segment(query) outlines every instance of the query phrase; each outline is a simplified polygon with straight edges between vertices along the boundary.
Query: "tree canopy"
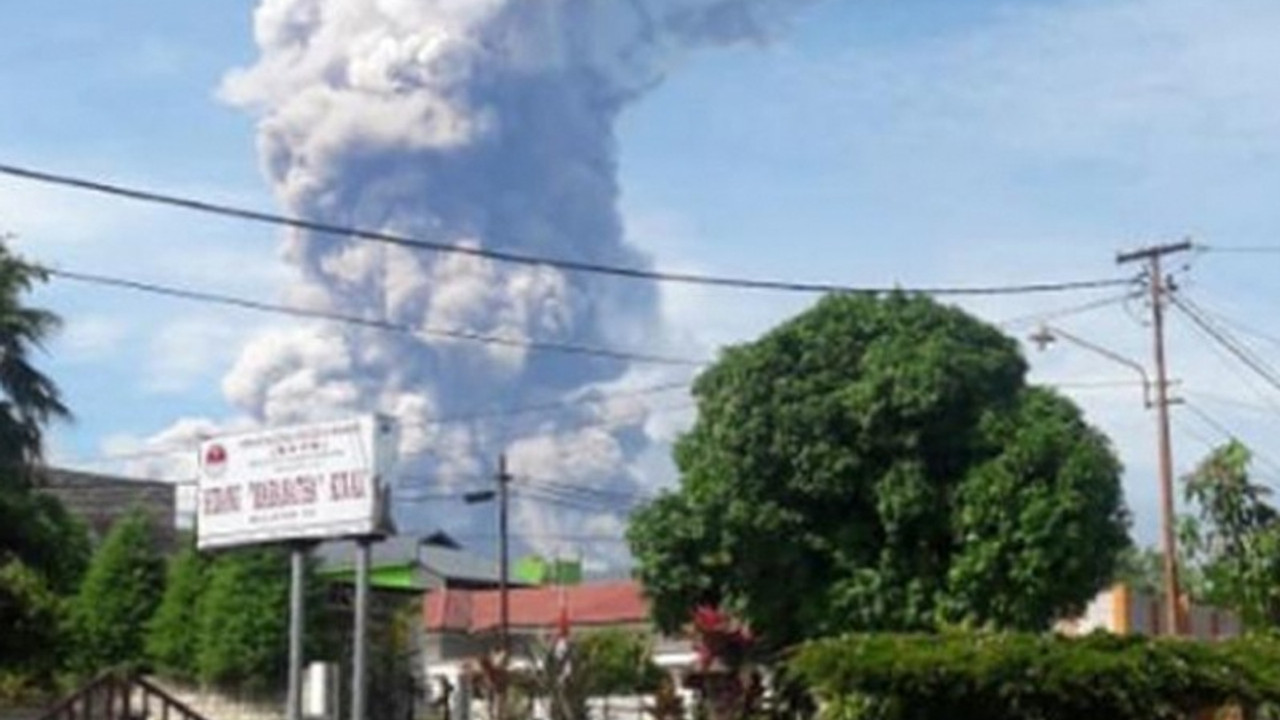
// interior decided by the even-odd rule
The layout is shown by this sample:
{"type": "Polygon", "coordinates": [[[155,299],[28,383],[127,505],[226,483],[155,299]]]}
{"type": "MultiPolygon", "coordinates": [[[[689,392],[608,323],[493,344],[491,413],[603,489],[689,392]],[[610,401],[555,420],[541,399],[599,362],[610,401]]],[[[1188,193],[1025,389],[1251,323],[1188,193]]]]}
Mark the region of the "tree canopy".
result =
{"type": "Polygon", "coordinates": [[[1269,491],[1250,479],[1251,452],[1242,444],[1233,440],[1211,452],[1184,480],[1185,499],[1196,509],[1196,514],[1183,518],[1181,529],[1185,574],[1197,578],[1196,589],[1205,602],[1235,610],[1250,628],[1280,628],[1280,513],[1268,501],[1269,491]]]}
{"type": "Polygon", "coordinates": [[[31,356],[60,324],[57,316],[46,310],[25,305],[22,297],[37,283],[46,280],[46,273],[14,255],[0,242],[0,394],[0,457],[8,471],[26,470],[41,457],[43,428],[52,420],[67,418],[70,414],[56,385],[33,365],[31,356]]]}
{"type": "Polygon", "coordinates": [[[69,416],[56,385],[33,365],[33,358],[59,324],[51,312],[26,305],[24,296],[46,276],[11,253],[0,238],[0,629],[0,681],[41,689],[48,686],[62,662],[65,596],[76,591],[89,557],[89,541],[83,525],[70,516],[56,498],[34,492],[35,463],[41,456],[43,430],[50,421],[69,416]]]}
{"type": "Polygon", "coordinates": [[[154,529],[147,513],[135,510],[116,522],[95,554],[80,590],[74,601],[72,617],[78,669],[89,673],[120,665],[144,661],[147,626],[159,602],[164,583],[164,563],[157,546],[154,529]]]}
{"type": "Polygon", "coordinates": [[[832,296],[752,343],[731,348],[694,383],[699,418],[675,446],[681,485],[635,513],[628,535],[640,578],[654,602],[656,620],[668,629],[681,625],[698,603],[719,603],[739,614],[775,645],[842,631],[870,629],[929,629],[952,623],[1042,630],[1058,615],[1080,609],[1113,575],[1117,554],[1129,544],[1118,462],[1106,438],[1086,423],[1075,405],[1050,390],[1027,385],[1025,363],[1014,341],[965,313],[923,297],[894,294],[886,297],[832,296]]]}
{"type": "Polygon", "coordinates": [[[199,603],[205,587],[207,562],[190,543],[169,560],[165,578],[164,592],[154,615],[149,623],[146,638],[147,655],[159,671],[172,678],[190,681],[198,678],[199,603]]]}

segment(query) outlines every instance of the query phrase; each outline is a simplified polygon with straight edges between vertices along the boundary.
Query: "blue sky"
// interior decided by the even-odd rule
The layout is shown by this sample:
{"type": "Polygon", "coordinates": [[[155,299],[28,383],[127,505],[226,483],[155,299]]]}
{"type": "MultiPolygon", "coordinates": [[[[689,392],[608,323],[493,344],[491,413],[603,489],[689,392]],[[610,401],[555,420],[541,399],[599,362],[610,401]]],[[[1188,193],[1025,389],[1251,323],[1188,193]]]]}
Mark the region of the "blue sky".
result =
{"type": "MultiPolygon", "coordinates": [[[[1039,0],[1035,2],[828,2],[817,3],[770,45],[700,52],[683,59],[660,88],[627,112],[619,128],[623,206],[629,237],[664,267],[869,284],[994,284],[1118,275],[1116,250],[1188,236],[1214,246],[1280,243],[1280,205],[1274,198],[1280,171],[1279,6],[1260,0],[1039,0]]],[[[254,61],[250,2],[170,3],[66,1],[11,8],[0,65],[7,109],[0,116],[0,160],[265,208],[274,206],[258,168],[253,117],[218,100],[217,89],[226,72],[254,61]]],[[[127,451],[185,418],[228,416],[220,383],[252,334],[287,323],[276,319],[56,283],[38,295],[68,323],[44,365],[65,389],[79,420],[53,435],[58,461],[84,465],[109,452],[127,451]]],[[[0,228],[16,233],[22,253],[47,263],[274,299],[286,277],[272,229],[95,198],[0,178],[0,228]]],[[[1169,342],[1180,392],[1216,420],[1264,449],[1276,429],[1277,392],[1226,362],[1175,317],[1169,342]]],[[[1208,253],[1186,256],[1185,293],[1206,306],[1280,336],[1274,280],[1280,256],[1208,253]]],[[[755,334],[805,305],[808,299],[670,287],[663,296],[666,322],[703,351],[755,334]]],[[[1127,467],[1126,484],[1140,539],[1155,538],[1154,427],[1135,387],[1065,388],[1113,438],[1127,467]]],[[[1146,363],[1149,331],[1134,319],[1144,308],[1137,302],[1060,320],[1071,331],[1146,363]]],[[[1029,354],[1038,380],[1073,383],[1127,379],[1126,369],[1067,346],[1029,354]]],[[[995,321],[1090,300],[1085,296],[975,300],[964,305],[995,321]]],[[[1181,408],[1174,428],[1178,466],[1185,470],[1221,433],[1181,408]]],[[[1270,361],[1276,348],[1259,341],[1255,348],[1270,361]]]]}

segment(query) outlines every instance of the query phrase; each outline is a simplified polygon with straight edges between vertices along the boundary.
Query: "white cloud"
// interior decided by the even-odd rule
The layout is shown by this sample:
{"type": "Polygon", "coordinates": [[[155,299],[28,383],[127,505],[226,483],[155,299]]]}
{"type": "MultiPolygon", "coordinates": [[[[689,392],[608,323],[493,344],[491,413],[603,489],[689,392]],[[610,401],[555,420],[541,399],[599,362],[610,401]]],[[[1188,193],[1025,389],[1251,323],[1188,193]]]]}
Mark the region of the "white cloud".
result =
{"type": "Polygon", "coordinates": [[[238,350],[254,332],[257,327],[254,323],[236,323],[216,314],[200,314],[166,322],[158,326],[150,336],[143,385],[146,391],[159,394],[181,394],[201,384],[217,385],[217,377],[234,359],[238,350]]]}
{"type": "Polygon", "coordinates": [[[120,352],[123,346],[138,329],[132,322],[119,316],[110,315],[76,314],[65,319],[62,329],[56,337],[52,352],[63,361],[74,364],[89,363],[105,360],[120,352]]]}

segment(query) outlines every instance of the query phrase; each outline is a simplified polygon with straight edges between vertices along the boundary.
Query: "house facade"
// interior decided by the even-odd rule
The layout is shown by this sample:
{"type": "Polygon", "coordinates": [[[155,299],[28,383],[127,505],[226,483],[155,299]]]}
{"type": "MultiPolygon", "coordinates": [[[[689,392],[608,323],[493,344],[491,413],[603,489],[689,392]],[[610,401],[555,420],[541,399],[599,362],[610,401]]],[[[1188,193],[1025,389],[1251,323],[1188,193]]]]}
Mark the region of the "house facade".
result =
{"type": "MultiPolygon", "coordinates": [[[[676,677],[694,666],[696,657],[689,639],[663,637],[651,624],[649,604],[637,582],[615,581],[556,587],[517,588],[509,590],[509,630],[514,665],[518,666],[536,644],[553,642],[565,616],[571,635],[605,629],[625,630],[648,634],[654,638],[654,663],[676,677]]],[[[440,702],[446,692],[452,720],[466,720],[479,708],[467,683],[476,659],[494,653],[500,646],[501,614],[501,593],[495,590],[478,591],[445,589],[427,594],[423,603],[423,638],[421,643],[423,672],[433,699],[440,702]]],[[[638,708],[638,699],[616,699],[623,707],[629,702],[638,708]]]]}
{"type": "Polygon", "coordinates": [[[176,487],[173,483],[138,479],[50,467],[40,468],[37,491],[58,498],[69,513],[83,522],[95,543],[102,540],[116,521],[135,509],[144,513],[151,519],[153,528],[162,547],[169,549],[177,547],[178,537],[176,518],[176,487]]]}
{"type": "MultiPolygon", "coordinates": [[[[1058,622],[1056,630],[1067,635],[1085,635],[1099,630],[1118,634],[1163,635],[1168,633],[1165,604],[1160,596],[1135,590],[1123,584],[1117,584],[1095,596],[1080,617],[1058,622]]],[[[1202,640],[1214,640],[1238,636],[1242,630],[1239,618],[1231,612],[1218,608],[1185,604],[1182,611],[1186,624],[1185,635],[1202,640]]]]}

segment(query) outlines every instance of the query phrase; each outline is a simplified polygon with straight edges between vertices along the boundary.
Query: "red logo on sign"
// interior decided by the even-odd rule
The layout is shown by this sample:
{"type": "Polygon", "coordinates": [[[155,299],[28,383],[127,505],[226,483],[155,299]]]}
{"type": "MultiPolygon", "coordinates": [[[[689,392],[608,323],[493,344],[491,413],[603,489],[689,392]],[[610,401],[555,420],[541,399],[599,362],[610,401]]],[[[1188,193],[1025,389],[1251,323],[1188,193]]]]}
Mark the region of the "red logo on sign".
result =
{"type": "Polygon", "coordinates": [[[213,444],[206,449],[204,454],[203,461],[206,471],[211,475],[219,475],[225,468],[227,457],[227,453],[225,448],[219,444],[213,444]]]}

